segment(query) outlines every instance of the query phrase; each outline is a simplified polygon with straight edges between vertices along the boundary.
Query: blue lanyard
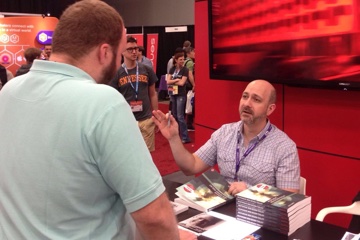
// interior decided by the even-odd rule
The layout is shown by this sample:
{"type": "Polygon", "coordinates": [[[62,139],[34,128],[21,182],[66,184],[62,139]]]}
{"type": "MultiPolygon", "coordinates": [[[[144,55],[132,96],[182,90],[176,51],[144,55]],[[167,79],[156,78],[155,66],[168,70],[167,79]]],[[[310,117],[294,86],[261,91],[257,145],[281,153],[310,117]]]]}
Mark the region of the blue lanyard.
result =
{"type": "Polygon", "coordinates": [[[136,63],[136,86],[135,88],[131,80],[131,77],[130,77],[127,69],[125,63],[123,63],[122,67],[123,67],[127,75],[127,77],[128,81],[135,92],[135,96],[136,102],[138,98],[138,94],[139,80],[139,69],[137,61],[136,63]]]}
{"type": "Polygon", "coordinates": [[[255,148],[259,143],[265,139],[271,130],[272,129],[272,125],[270,124],[268,128],[262,137],[259,139],[247,149],[241,158],[240,157],[240,130],[238,130],[237,137],[236,157],[236,164],[234,180],[237,181],[237,174],[239,170],[241,160],[245,159],[255,148]]]}
{"type": "Polygon", "coordinates": [[[173,75],[172,74],[173,79],[176,79],[179,74],[179,73],[181,69],[179,69],[176,73],[176,69],[175,68],[173,75]]]}

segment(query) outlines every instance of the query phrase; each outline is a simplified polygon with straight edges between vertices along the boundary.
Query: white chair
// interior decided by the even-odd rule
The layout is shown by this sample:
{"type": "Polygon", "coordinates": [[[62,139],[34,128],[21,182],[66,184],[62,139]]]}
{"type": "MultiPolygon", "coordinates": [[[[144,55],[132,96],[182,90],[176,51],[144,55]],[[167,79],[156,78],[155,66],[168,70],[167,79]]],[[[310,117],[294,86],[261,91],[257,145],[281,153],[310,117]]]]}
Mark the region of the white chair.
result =
{"type": "Polygon", "coordinates": [[[325,209],[320,210],[316,217],[316,220],[320,221],[324,221],[323,220],[327,214],[334,213],[342,213],[356,215],[360,215],[360,201],[357,201],[352,204],[353,205],[347,206],[340,206],[324,208],[325,209]]]}
{"type": "Polygon", "coordinates": [[[300,177],[300,186],[299,193],[305,195],[306,195],[306,179],[304,177],[300,177]]]}

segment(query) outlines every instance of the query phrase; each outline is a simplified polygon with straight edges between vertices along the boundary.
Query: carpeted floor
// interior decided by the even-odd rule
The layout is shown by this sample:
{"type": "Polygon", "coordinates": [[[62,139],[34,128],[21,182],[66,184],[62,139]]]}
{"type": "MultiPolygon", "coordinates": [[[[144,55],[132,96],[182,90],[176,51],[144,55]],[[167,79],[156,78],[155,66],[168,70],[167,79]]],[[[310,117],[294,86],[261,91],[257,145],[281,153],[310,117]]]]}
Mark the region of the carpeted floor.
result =
{"type": "MultiPolygon", "coordinates": [[[[162,176],[170,174],[179,171],[179,169],[174,160],[168,141],[164,138],[160,132],[158,132],[157,134],[156,132],[155,143],[155,151],[151,153],[153,160],[159,171],[162,176]]],[[[192,142],[184,145],[191,153],[195,151],[196,151],[195,146],[195,136],[194,132],[188,132],[189,136],[192,140],[192,142]]],[[[163,112],[167,112],[168,110],[168,102],[159,102],[159,109],[163,111],[163,112]]]]}
{"type": "MultiPolygon", "coordinates": [[[[171,151],[168,141],[162,136],[160,132],[158,132],[157,134],[156,132],[155,143],[155,151],[151,153],[153,160],[159,171],[162,176],[167,175],[174,172],[179,171],[179,169],[175,162],[174,158],[171,151]]],[[[193,142],[188,144],[185,144],[185,146],[190,152],[194,152],[195,150],[194,146],[195,139],[194,132],[189,132],[189,135],[193,142]]]]}

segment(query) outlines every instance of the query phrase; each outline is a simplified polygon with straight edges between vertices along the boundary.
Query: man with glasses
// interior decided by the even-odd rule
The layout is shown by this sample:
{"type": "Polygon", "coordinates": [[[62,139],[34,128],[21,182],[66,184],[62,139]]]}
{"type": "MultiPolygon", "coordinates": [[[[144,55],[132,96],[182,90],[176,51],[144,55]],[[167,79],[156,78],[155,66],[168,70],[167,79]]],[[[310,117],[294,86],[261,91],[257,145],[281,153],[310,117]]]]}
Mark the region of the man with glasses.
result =
{"type": "Polygon", "coordinates": [[[150,152],[155,150],[155,125],[151,118],[152,114],[152,110],[158,110],[158,100],[155,88],[155,84],[158,79],[152,68],[137,61],[137,59],[139,48],[137,44],[137,40],[133,36],[128,36],[127,39],[126,49],[122,54],[124,58],[124,62],[119,69],[115,77],[111,80],[109,84],[120,92],[125,98],[129,104],[136,119],[143,137],[150,152]]]}

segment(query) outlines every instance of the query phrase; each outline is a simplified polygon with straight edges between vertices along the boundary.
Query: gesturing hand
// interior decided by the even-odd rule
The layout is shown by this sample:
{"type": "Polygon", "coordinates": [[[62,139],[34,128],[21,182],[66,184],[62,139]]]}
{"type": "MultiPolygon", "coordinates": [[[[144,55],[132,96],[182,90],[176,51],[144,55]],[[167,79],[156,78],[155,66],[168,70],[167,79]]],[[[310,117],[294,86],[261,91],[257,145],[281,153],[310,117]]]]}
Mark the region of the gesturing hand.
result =
{"type": "Polygon", "coordinates": [[[155,110],[151,113],[153,113],[152,119],[161,132],[164,137],[168,140],[169,140],[176,136],[179,136],[178,129],[178,125],[175,119],[171,114],[170,117],[168,113],[165,115],[162,111],[158,110],[155,110]]]}

